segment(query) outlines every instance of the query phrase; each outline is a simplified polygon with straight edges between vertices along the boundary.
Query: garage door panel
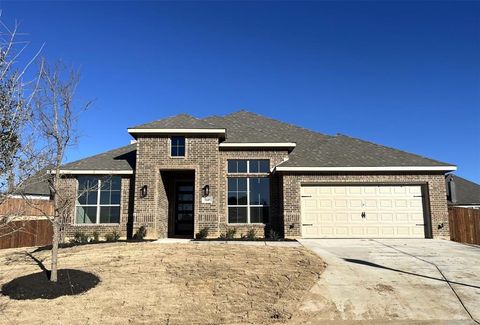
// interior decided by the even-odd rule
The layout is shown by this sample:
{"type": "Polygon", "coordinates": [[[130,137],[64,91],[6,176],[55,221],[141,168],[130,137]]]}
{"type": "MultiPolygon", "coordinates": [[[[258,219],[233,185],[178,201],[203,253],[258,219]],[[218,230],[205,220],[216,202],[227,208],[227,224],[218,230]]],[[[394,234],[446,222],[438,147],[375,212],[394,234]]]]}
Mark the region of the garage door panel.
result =
{"type": "Polygon", "coordinates": [[[362,186],[306,186],[301,188],[302,198],[302,225],[302,236],[307,238],[364,237],[391,237],[424,238],[424,219],[421,186],[386,186],[364,185],[362,186]],[[366,214],[362,219],[362,212],[366,214]]]}

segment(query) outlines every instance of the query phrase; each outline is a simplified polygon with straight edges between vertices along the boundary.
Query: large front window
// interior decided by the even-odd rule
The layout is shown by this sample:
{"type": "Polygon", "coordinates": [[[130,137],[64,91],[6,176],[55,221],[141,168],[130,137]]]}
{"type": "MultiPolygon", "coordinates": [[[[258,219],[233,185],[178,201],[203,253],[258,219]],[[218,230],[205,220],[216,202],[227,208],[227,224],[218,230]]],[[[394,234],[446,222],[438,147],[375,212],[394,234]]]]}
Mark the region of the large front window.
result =
{"type": "Polygon", "coordinates": [[[93,176],[78,176],[78,188],[76,206],[76,224],[106,224],[119,223],[120,219],[120,208],[121,178],[118,176],[99,177],[93,176]]]}
{"type": "MultiPolygon", "coordinates": [[[[228,177],[228,223],[267,223],[269,216],[270,194],[269,181],[269,177],[250,177],[247,174],[247,177],[228,177]]],[[[231,174],[246,173],[244,174],[256,173],[268,173],[269,160],[228,160],[228,172],[231,174]]]]}

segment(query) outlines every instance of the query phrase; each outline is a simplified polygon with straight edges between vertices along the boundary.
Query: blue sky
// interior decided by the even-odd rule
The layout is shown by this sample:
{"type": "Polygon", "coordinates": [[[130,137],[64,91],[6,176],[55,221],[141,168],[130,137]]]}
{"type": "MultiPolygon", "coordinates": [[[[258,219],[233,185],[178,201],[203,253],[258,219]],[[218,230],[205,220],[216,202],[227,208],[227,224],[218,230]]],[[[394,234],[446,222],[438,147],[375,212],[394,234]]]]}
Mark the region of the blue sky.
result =
{"type": "Polygon", "coordinates": [[[342,133],[458,165],[458,174],[480,183],[480,2],[412,2],[360,2],[96,2],[0,2],[3,20],[10,24],[16,18],[31,42],[29,52],[46,42],[44,54],[50,60],[61,59],[82,69],[82,80],[78,95],[81,100],[96,99],[93,108],[82,115],[79,124],[79,144],[67,154],[70,161],[127,144],[131,139],[126,131],[127,127],[183,112],[199,117],[245,109],[328,134],[342,133]]]}

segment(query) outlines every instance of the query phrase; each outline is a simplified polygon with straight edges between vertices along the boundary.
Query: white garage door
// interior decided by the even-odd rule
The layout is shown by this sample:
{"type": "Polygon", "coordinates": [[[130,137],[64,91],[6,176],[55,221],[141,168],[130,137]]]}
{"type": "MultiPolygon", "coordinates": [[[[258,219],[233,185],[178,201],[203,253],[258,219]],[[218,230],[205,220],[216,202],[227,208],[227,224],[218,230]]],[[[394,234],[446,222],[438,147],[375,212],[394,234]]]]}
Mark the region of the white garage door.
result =
{"type": "Polygon", "coordinates": [[[378,238],[425,238],[421,186],[302,186],[301,193],[302,238],[361,238],[365,237],[378,238]]]}

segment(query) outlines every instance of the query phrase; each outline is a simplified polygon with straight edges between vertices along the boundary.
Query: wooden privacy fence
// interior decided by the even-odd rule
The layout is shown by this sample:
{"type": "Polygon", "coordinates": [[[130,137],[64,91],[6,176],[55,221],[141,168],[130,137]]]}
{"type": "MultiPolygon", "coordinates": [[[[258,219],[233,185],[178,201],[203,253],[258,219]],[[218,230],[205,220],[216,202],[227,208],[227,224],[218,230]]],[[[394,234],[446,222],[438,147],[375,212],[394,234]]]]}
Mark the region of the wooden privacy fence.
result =
{"type": "Polygon", "coordinates": [[[52,201],[46,200],[26,200],[18,198],[10,198],[0,204],[0,217],[4,216],[12,220],[6,223],[4,222],[0,223],[0,249],[34,246],[41,246],[48,245],[52,243],[53,230],[51,222],[45,218],[45,214],[49,216],[53,215],[53,205],[52,201]]]}
{"type": "Polygon", "coordinates": [[[450,234],[451,240],[464,243],[475,244],[480,245],[480,209],[474,209],[454,207],[449,207],[449,222],[450,234]]]}
{"type": "Polygon", "coordinates": [[[53,230],[51,222],[47,219],[41,220],[32,220],[12,221],[5,225],[0,225],[0,249],[9,248],[13,248],[35,246],[41,246],[48,245],[52,243],[53,230]]]}
{"type": "Polygon", "coordinates": [[[43,216],[46,214],[49,216],[53,215],[53,205],[52,201],[48,200],[40,200],[36,199],[26,200],[19,198],[9,198],[0,204],[0,216],[10,215],[17,216],[43,216]]]}

